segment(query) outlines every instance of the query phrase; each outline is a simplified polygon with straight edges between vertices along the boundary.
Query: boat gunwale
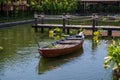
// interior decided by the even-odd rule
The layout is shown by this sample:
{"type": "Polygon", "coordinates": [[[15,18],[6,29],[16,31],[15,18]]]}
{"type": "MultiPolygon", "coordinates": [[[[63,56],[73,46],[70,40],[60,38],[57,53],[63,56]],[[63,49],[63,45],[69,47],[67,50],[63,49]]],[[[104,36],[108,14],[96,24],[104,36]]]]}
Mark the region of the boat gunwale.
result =
{"type": "MultiPolygon", "coordinates": [[[[73,46],[62,48],[63,47],[59,48],[39,48],[39,50],[55,50],[66,49],[74,47],[80,44],[81,44],[82,40],[79,44],[76,44],[73,46]]],[[[67,45],[66,43],[65,45],[67,45]]]]}
{"type": "MultiPolygon", "coordinates": [[[[74,41],[78,41],[80,42],[76,42],[72,43],[74,42],[70,43],[63,43],[65,42],[61,43],[62,41],[66,41],[70,39],[66,39],[64,40],[60,40],[57,44],[57,41],[53,43],[54,45],[55,46],[60,44],[61,45],[72,45],[74,46],[69,46],[64,48],[60,47],[54,48],[54,47],[52,48],[46,47],[50,45],[45,46],[41,48],[38,49],[41,50],[56,50],[59,49],[57,50],[61,49],[65,49],[77,46],[77,45],[81,44],[82,41],[83,43],[83,39],[77,40],[74,41]]],[[[77,39],[77,38],[76,37],[76,39],[77,39]]],[[[71,39],[71,41],[72,41],[72,40],[71,39]]]]}

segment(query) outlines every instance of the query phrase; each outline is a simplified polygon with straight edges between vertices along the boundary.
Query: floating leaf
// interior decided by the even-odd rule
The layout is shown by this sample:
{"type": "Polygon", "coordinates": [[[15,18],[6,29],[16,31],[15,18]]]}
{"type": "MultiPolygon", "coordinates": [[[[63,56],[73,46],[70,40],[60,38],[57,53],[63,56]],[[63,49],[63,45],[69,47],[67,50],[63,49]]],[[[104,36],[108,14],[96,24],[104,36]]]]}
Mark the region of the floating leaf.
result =
{"type": "Polygon", "coordinates": [[[104,65],[104,68],[110,68],[110,65],[104,65]]]}
{"type": "Polygon", "coordinates": [[[1,47],[0,45],[0,51],[4,50],[3,49],[2,45],[1,47]]]}

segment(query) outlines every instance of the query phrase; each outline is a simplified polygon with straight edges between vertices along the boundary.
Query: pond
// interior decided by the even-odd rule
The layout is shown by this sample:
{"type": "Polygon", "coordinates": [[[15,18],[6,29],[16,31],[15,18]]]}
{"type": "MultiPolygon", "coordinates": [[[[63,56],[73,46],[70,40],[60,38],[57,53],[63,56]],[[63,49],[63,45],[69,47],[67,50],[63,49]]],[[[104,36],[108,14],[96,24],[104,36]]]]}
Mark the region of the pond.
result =
{"type": "Polygon", "coordinates": [[[5,28],[0,28],[0,46],[4,47],[2,51],[0,51],[0,80],[112,80],[112,71],[111,69],[107,69],[107,70],[103,68],[104,57],[106,56],[107,52],[107,47],[109,43],[104,39],[100,40],[100,43],[96,45],[97,44],[93,44],[92,38],[88,38],[86,37],[82,48],[77,52],[64,56],[56,58],[50,59],[43,58],[43,57],[39,55],[38,50],[37,52],[38,47],[35,40],[36,37],[39,42],[40,46],[42,46],[42,45],[52,41],[52,40],[48,38],[48,34],[47,32],[42,34],[43,33],[38,32],[36,36],[35,38],[34,28],[31,28],[31,24],[27,24],[25,25],[17,26],[5,28]]]}

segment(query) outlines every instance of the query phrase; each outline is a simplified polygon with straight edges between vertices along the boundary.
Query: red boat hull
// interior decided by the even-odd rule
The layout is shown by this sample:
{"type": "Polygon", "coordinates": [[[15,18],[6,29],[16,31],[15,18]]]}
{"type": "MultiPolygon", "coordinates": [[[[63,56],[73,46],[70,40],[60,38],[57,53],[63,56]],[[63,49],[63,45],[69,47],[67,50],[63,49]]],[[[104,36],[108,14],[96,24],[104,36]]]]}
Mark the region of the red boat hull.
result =
{"type": "Polygon", "coordinates": [[[71,47],[65,48],[60,48],[56,49],[58,48],[48,49],[41,49],[39,48],[38,50],[41,55],[45,57],[55,57],[68,54],[71,53],[72,53],[78,50],[82,47],[83,41],[82,39],[80,43],[75,45],[71,47]]]}

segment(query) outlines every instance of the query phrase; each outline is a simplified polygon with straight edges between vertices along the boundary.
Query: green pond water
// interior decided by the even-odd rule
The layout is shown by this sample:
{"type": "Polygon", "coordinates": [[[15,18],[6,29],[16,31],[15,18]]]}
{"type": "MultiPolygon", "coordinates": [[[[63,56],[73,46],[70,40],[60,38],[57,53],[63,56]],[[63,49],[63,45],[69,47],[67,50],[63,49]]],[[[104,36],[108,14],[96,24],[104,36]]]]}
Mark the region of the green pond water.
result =
{"type": "Polygon", "coordinates": [[[0,52],[0,80],[112,80],[112,73],[111,69],[107,69],[107,70],[103,68],[104,57],[105,57],[107,53],[107,49],[108,43],[107,39],[101,39],[98,45],[94,44],[93,45],[92,37],[88,38],[86,37],[82,48],[78,51],[71,54],[56,58],[51,59],[47,59],[40,56],[37,50],[38,48],[37,44],[36,43],[36,37],[40,45],[41,46],[42,46],[51,42],[54,40],[48,38],[48,32],[42,33],[38,32],[38,33],[35,33],[33,27],[32,29],[31,24],[27,24],[25,25],[17,26],[5,28],[0,28],[0,46],[4,48],[0,52]]]}

